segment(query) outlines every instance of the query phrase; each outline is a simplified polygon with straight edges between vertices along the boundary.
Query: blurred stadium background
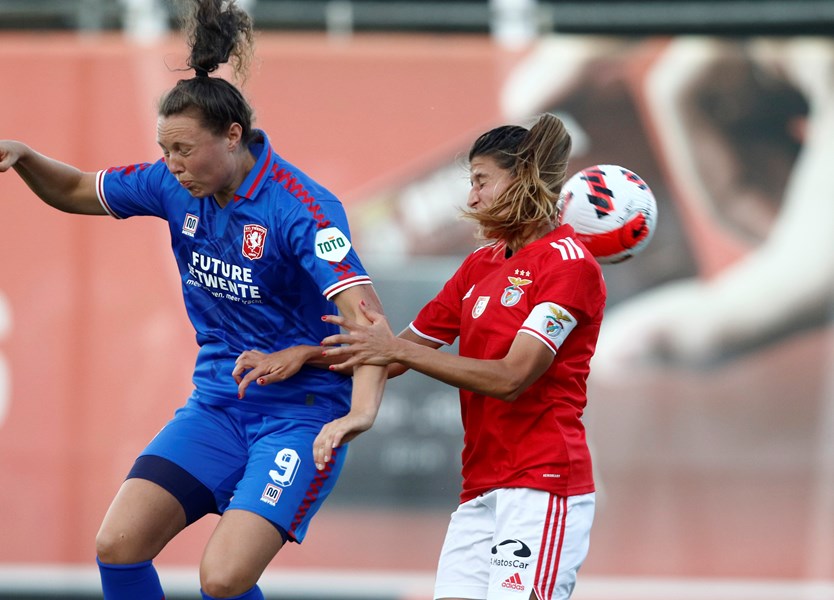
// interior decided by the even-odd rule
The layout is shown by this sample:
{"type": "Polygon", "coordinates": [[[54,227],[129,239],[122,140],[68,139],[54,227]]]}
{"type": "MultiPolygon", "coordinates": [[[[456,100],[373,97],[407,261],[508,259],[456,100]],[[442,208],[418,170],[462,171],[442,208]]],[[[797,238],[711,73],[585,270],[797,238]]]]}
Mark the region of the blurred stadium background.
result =
{"type": "MultiPolygon", "coordinates": [[[[649,181],[660,206],[660,225],[653,243],[638,259],[605,268],[610,311],[590,382],[587,422],[599,483],[599,507],[590,549],[575,595],[576,600],[834,600],[834,344],[831,323],[834,294],[834,194],[827,176],[834,159],[834,2],[827,0],[326,1],[243,0],[259,31],[256,64],[245,90],[278,151],[329,186],[346,203],[358,248],[374,278],[394,327],[403,327],[474,246],[471,229],[457,218],[468,184],[460,159],[475,135],[502,122],[528,122],[538,111],[551,110],[566,119],[576,140],[572,171],[597,163],[623,164],[649,181]]],[[[195,346],[181,304],[165,231],[155,222],[84,219],[58,214],[36,201],[15,175],[0,176],[0,461],[0,599],[99,598],[93,538],[107,505],[136,454],[187,395],[195,346]]],[[[180,77],[185,53],[170,3],[159,0],[0,0],[0,137],[22,139],[43,152],[90,170],[155,158],[155,100],[180,77]]],[[[456,391],[410,373],[390,383],[376,427],[355,442],[339,487],[313,523],[306,544],[285,548],[266,574],[262,587],[275,600],[426,600],[431,597],[434,564],[458,491],[461,438],[456,391]]],[[[212,521],[206,518],[170,545],[156,561],[169,599],[197,599],[197,563],[212,521]]]]}

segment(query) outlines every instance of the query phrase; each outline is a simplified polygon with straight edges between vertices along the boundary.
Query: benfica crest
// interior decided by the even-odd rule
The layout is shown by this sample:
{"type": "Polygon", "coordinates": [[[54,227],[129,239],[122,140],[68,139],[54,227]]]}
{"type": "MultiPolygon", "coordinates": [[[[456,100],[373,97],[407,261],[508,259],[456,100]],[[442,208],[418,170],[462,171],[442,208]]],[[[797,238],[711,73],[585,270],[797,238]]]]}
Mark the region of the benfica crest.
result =
{"type": "Polygon", "coordinates": [[[253,224],[248,224],[244,226],[242,250],[242,254],[246,257],[252,260],[260,259],[263,255],[265,239],[267,233],[267,229],[261,225],[253,224]]]}
{"type": "Polygon", "coordinates": [[[550,314],[546,315],[544,324],[546,336],[555,339],[562,335],[567,324],[573,324],[573,318],[559,307],[554,305],[548,306],[550,314]]]}
{"type": "Polygon", "coordinates": [[[473,319],[477,319],[478,317],[482,315],[490,299],[490,296],[479,296],[472,310],[472,315],[473,319]]]}
{"type": "Polygon", "coordinates": [[[508,279],[511,285],[504,289],[501,299],[501,305],[508,307],[513,306],[518,303],[524,291],[520,287],[532,283],[532,280],[509,276],[508,279]]]}

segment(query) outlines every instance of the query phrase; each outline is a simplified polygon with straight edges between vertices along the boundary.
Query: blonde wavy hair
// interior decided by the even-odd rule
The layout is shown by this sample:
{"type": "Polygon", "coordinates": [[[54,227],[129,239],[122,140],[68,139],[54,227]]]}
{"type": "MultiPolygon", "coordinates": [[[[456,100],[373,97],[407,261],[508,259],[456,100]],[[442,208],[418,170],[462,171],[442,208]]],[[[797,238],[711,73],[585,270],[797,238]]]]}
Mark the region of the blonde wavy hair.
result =
{"type": "Polygon", "coordinates": [[[563,122],[556,115],[542,114],[529,130],[519,126],[503,126],[487,132],[478,138],[470,150],[469,161],[477,157],[486,156],[493,158],[498,166],[510,172],[512,179],[510,186],[496,198],[489,208],[480,212],[465,212],[464,216],[478,223],[480,238],[502,242],[512,250],[516,250],[531,239],[545,225],[555,226],[558,217],[560,192],[566,179],[571,146],[571,138],[563,122]]]}

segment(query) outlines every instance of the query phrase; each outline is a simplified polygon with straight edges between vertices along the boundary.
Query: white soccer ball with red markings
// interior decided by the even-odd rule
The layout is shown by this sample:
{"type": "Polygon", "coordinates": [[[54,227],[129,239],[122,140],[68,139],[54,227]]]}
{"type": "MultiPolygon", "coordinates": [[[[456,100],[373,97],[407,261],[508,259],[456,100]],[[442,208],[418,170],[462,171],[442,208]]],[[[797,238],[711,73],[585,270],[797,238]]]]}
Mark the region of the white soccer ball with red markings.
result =
{"type": "Polygon", "coordinates": [[[575,229],[577,236],[600,263],[618,263],[638,254],[647,246],[653,236],[657,221],[657,206],[655,198],[649,186],[633,171],[617,165],[594,165],[573,175],[563,186],[559,222],[569,224],[575,229]]]}

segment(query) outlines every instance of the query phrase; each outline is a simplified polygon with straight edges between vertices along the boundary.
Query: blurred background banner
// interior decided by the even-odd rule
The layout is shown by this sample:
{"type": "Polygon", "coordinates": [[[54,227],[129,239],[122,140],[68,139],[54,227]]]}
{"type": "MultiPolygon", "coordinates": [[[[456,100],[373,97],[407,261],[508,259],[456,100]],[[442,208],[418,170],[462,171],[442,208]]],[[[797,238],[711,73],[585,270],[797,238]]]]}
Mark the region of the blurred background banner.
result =
{"type": "MultiPolygon", "coordinates": [[[[402,329],[476,245],[471,226],[458,218],[469,188],[464,156],[477,134],[504,122],[527,124],[545,110],[564,118],[575,140],[570,173],[600,162],[632,168],[650,185],[659,203],[659,226],[649,249],[629,262],[604,267],[610,300],[590,383],[586,421],[600,490],[591,548],[574,596],[579,600],[670,598],[834,598],[834,196],[829,175],[834,159],[834,44],[823,30],[834,25],[831,3],[726,2],[721,23],[709,2],[612,2],[261,2],[247,2],[260,31],[252,73],[244,88],[276,150],[334,191],[347,206],[355,245],[369,268],[395,330],[402,329]],[[779,11],[782,4],[795,4],[793,17],[779,11]]],[[[60,214],[39,202],[17,177],[0,175],[0,550],[0,597],[97,592],[93,542],[101,518],[137,453],[185,400],[197,347],[183,307],[165,227],[157,220],[88,218],[60,214]]],[[[353,443],[344,474],[303,546],[286,547],[267,574],[265,588],[277,597],[429,599],[433,572],[449,515],[457,503],[462,436],[456,390],[412,372],[389,383],[376,426],[353,443]]],[[[0,2],[0,137],[23,140],[41,152],[89,170],[156,159],[156,100],[182,76],[185,48],[164,5],[153,2],[0,2]]],[[[206,517],[170,545],[158,559],[164,585],[193,594],[202,547],[214,520],[206,517]]]]}

